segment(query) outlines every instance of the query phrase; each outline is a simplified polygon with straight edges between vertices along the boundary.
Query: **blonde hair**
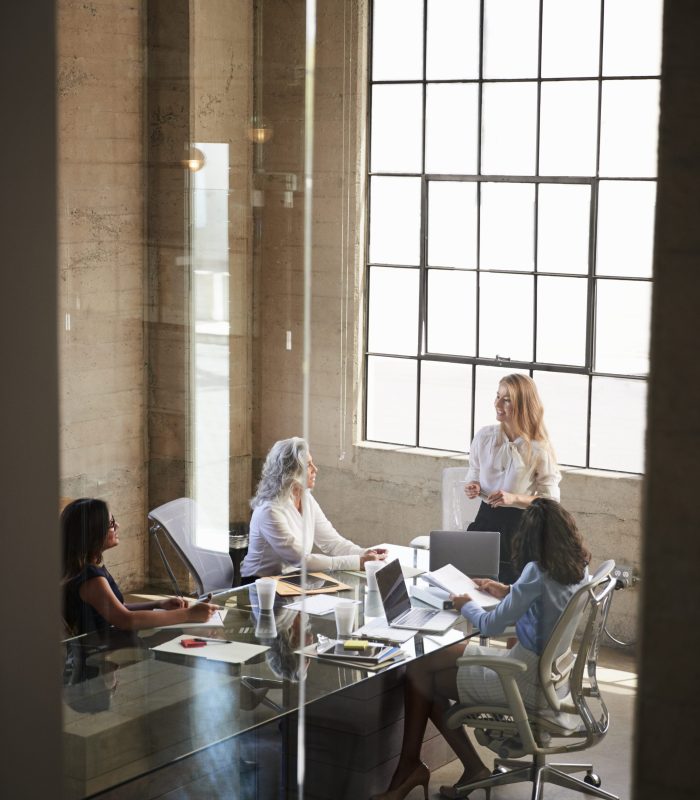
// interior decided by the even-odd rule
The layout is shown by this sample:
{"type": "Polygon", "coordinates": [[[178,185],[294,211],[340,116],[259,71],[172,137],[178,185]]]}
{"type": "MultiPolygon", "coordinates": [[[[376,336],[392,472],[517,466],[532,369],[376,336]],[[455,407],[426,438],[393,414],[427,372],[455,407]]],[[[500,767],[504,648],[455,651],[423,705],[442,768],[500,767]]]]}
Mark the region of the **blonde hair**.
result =
{"type": "MultiPolygon", "coordinates": [[[[537,442],[547,450],[556,462],[556,459],[544,421],[544,409],[535,383],[529,376],[517,373],[513,373],[503,377],[499,382],[499,386],[503,385],[507,386],[512,408],[512,417],[511,428],[515,437],[522,437],[528,445],[531,454],[531,442],[537,442]]],[[[501,422],[501,431],[504,436],[503,426],[501,422]]]]}

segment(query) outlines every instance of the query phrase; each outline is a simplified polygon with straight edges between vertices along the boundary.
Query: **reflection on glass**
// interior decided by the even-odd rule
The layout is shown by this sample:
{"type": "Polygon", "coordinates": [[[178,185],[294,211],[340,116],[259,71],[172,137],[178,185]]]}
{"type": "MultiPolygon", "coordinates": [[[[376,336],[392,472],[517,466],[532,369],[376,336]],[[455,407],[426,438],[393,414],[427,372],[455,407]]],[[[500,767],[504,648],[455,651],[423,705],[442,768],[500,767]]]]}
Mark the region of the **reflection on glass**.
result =
{"type": "Polygon", "coordinates": [[[603,75],[627,75],[636,76],[661,74],[661,40],[663,0],[605,0],[603,56],[603,75]],[[634,33],[630,35],[632,26],[634,33]]]}
{"type": "Polygon", "coordinates": [[[539,0],[484,0],[484,78],[532,78],[537,76],[538,70],[539,5],[539,0]]]}
{"type": "Polygon", "coordinates": [[[506,375],[515,373],[530,374],[525,370],[483,366],[477,366],[476,371],[474,427],[475,432],[484,426],[496,424],[494,402],[498,388],[499,382],[506,375]]]}
{"type": "Polygon", "coordinates": [[[478,78],[479,74],[480,25],[480,0],[428,0],[426,76],[428,80],[478,78]]]}
{"type": "Polygon", "coordinates": [[[203,166],[192,174],[193,188],[191,242],[195,320],[194,327],[194,471],[194,495],[197,501],[196,539],[199,546],[224,552],[228,551],[229,503],[230,356],[229,346],[229,145],[225,143],[196,143],[196,147],[204,156],[203,166]]]}
{"type": "Polygon", "coordinates": [[[540,277],[537,282],[537,361],[552,364],[585,365],[587,294],[587,280],[580,278],[540,277]]]}
{"type": "Polygon", "coordinates": [[[424,447],[466,452],[469,448],[471,428],[471,396],[472,368],[467,365],[422,361],[421,373],[420,446],[424,447]]]}
{"type": "Polygon", "coordinates": [[[474,356],[476,349],[476,273],[470,272],[439,270],[428,270],[428,315],[427,348],[428,352],[466,356],[474,356]]]}
{"type": "Polygon", "coordinates": [[[598,84],[593,81],[562,81],[542,84],[541,93],[540,144],[540,158],[539,171],[540,175],[586,176],[595,174],[596,164],[598,84]]]}
{"type": "Polygon", "coordinates": [[[597,468],[640,473],[644,471],[644,441],[646,422],[646,407],[647,385],[645,381],[595,377],[592,380],[590,442],[590,467],[597,468]]]}
{"type": "Polygon", "coordinates": [[[586,274],[588,270],[590,219],[590,203],[591,191],[589,185],[540,184],[538,203],[538,234],[537,267],[539,272],[549,272],[586,274]]]}
{"type": "Polygon", "coordinates": [[[559,464],[582,466],[586,464],[586,450],[588,407],[588,377],[583,375],[535,371],[533,376],[545,410],[545,423],[559,464]]]}
{"type": "Polygon", "coordinates": [[[644,80],[640,81],[603,81],[602,89],[600,157],[600,175],[623,177],[655,177],[657,170],[657,154],[659,103],[659,80],[644,80]]]}
{"type": "Polygon", "coordinates": [[[513,84],[505,83],[491,84],[487,83],[483,84],[482,103],[482,154],[481,173],[488,175],[502,174],[519,175],[533,175],[535,171],[537,110],[536,108],[537,88],[535,83],[527,82],[513,84]]]}
{"type": "Polygon", "coordinates": [[[384,177],[373,177],[371,180],[370,207],[369,259],[374,263],[418,265],[420,250],[420,178],[384,177]]]}
{"type": "Polygon", "coordinates": [[[490,358],[500,357],[514,360],[531,361],[533,357],[533,277],[520,275],[487,273],[480,276],[479,356],[490,358]]]}
{"type": "Polygon", "coordinates": [[[407,269],[372,267],[370,271],[369,284],[369,315],[368,350],[375,352],[407,355],[416,353],[418,325],[419,273],[417,269],[407,269]]]}
{"type": "Polygon", "coordinates": [[[425,169],[427,173],[440,174],[473,174],[477,173],[478,123],[478,88],[476,84],[438,84],[427,86],[426,109],[426,144],[425,169]]]}
{"type": "Polygon", "coordinates": [[[656,186],[653,181],[601,181],[599,187],[596,274],[634,277],[651,277],[652,273],[656,186]]]}
{"type": "Polygon", "coordinates": [[[386,85],[374,85],[372,92],[371,163],[371,170],[375,172],[420,172],[422,167],[422,87],[416,84],[386,85]]]}
{"type": "Polygon", "coordinates": [[[626,374],[647,374],[649,365],[649,349],[651,286],[650,282],[599,280],[597,284],[597,296],[595,368],[598,372],[626,374]]]}
{"type": "Polygon", "coordinates": [[[417,362],[413,360],[381,357],[368,357],[367,378],[367,439],[416,446],[416,400],[417,362]]]}
{"type": "Polygon", "coordinates": [[[532,270],[534,262],[534,232],[535,184],[499,183],[483,183],[481,191],[480,265],[482,269],[532,270]]]}
{"type": "Polygon", "coordinates": [[[544,0],[542,26],[542,77],[584,77],[597,76],[599,68],[600,18],[600,3],[589,0],[544,0]]]}
{"type": "Polygon", "coordinates": [[[434,181],[429,183],[428,224],[428,264],[435,266],[443,266],[469,268],[476,268],[476,247],[477,237],[476,208],[477,184],[470,182],[458,182],[434,181]]]}
{"type": "Polygon", "coordinates": [[[372,79],[376,81],[383,80],[409,80],[422,78],[423,68],[423,0],[374,0],[372,24],[373,39],[372,54],[372,79]],[[399,29],[402,35],[396,34],[399,29]]]}

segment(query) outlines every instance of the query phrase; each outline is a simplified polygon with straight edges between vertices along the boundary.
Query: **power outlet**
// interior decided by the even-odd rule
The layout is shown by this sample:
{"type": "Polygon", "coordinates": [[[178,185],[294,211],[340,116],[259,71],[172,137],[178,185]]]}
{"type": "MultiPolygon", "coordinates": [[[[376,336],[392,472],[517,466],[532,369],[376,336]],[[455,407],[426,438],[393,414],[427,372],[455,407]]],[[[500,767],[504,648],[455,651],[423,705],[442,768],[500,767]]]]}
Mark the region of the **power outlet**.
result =
{"type": "Polygon", "coordinates": [[[611,575],[616,579],[619,588],[628,588],[636,582],[637,577],[632,566],[620,563],[616,563],[611,575]]]}

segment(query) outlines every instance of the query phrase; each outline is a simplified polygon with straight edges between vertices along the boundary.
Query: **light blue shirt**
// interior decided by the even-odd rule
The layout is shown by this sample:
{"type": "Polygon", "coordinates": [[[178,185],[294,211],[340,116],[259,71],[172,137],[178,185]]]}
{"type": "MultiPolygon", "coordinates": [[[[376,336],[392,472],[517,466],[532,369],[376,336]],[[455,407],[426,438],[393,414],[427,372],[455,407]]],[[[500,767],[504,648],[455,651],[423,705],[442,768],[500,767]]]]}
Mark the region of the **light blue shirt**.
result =
{"type": "Polygon", "coordinates": [[[515,624],[516,634],[519,641],[525,648],[540,655],[560,616],[573,594],[583,585],[589,581],[589,577],[587,568],[582,583],[567,586],[559,583],[550,577],[548,573],[542,570],[537,562],[530,562],[525,567],[520,577],[511,587],[510,593],[492,610],[486,611],[473,600],[462,606],[461,612],[483,636],[493,636],[502,634],[506,627],[515,624]]]}

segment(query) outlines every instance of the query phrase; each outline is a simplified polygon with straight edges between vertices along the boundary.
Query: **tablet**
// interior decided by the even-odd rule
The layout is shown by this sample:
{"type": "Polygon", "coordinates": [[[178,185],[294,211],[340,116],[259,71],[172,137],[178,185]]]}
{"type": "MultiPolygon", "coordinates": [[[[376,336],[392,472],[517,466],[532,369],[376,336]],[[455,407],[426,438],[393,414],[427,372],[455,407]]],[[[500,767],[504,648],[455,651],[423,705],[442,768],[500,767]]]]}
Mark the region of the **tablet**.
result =
{"type": "MultiPolygon", "coordinates": [[[[337,586],[337,582],[330,580],[316,577],[312,575],[307,575],[306,584],[306,590],[315,590],[337,586]]],[[[280,578],[280,581],[299,588],[302,588],[302,576],[298,573],[294,573],[280,578]]]]}

